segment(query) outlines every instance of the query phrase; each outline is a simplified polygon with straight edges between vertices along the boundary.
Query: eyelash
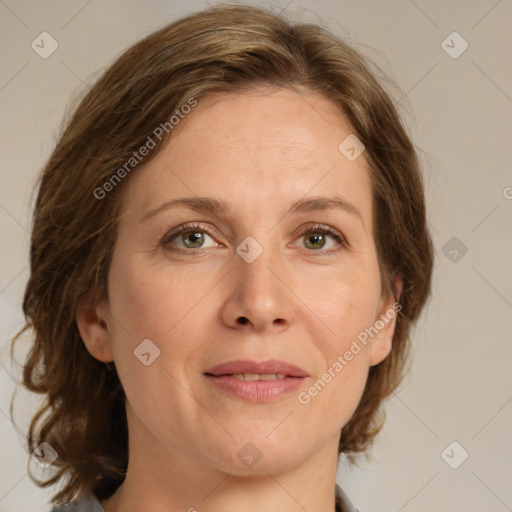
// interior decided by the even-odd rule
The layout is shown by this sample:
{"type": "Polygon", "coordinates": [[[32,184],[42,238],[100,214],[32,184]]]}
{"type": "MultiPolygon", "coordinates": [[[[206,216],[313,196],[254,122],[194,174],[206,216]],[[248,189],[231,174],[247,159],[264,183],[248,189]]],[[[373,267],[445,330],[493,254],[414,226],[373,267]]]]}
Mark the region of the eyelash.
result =
{"type": "MultiPolygon", "coordinates": [[[[161,244],[171,251],[192,254],[197,254],[205,251],[207,249],[193,249],[169,248],[169,245],[172,240],[181,234],[187,232],[203,232],[215,239],[215,235],[206,227],[196,223],[191,223],[178,226],[165,235],[161,242],[161,244]]],[[[314,233],[331,236],[340,246],[340,248],[327,250],[317,250],[319,251],[304,249],[311,253],[317,253],[318,256],[322,255],[331,254],[345,248],[347,248],[348,244],[344,236],[336,230],[325,225],[317,224],[313,224],[315,225],[309,226],[298,235],[298,238],[303,237],[307,234],[314,233]]]]}

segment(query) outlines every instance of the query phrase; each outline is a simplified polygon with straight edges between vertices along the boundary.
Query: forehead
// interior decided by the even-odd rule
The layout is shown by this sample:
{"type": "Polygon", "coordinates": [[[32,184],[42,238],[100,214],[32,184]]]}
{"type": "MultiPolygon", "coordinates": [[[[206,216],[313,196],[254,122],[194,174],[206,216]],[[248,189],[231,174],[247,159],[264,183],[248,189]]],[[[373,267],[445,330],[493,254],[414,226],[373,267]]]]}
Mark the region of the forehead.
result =
{"type": "Polygon", "coordinates": [[[333,102],[323,96],[302,91],[257,89],[239,94],[216,93],[208,95],[198,100],[198,105],[174,129],[168,142],[153,160],[139,168],[131,177],[123,199],[125,208],[143,211],[153,208],[160,202],[180,197],[200,196],[216,197],[251,215],[260,215],[271,206],[294,202],[306,196],[338,195],[356,203],[367,223],[371,224],[371,199],[369,177],[364,153],[354,161],[350,161],[338,148],[339,144],[354,131],[347,120],[333,102]]]}

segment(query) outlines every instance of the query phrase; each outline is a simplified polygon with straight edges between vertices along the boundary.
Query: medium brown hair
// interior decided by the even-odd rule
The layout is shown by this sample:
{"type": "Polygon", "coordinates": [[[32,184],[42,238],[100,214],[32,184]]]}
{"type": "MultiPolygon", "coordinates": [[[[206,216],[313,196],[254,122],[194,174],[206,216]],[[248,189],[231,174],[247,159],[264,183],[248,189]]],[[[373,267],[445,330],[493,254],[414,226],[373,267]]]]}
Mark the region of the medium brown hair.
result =
{"type": "MultiPolygon", "coordinates": [[[[424,193],[417,155],[392,100],[376,78],[377,67],[369,63],[350,45],[317,24],[294,23],[264,8],[224,4],[187,16],[155,32],[128,49],[112,64],[82,99],[65,124],[55,148],[39,178],[30,249],[30,276],[22,303],[27,324],[12,342],[27,330],[35,335],[23,367],[23,386],[34,392],[44,394],[46,401],[31,420],[27,443],[31,451],[45,440],[58,452],[52,477],[43,481],[32,478],[43,488],[65,478],[65,487],[51,499],[57,506],[92,491],[101,501],[111,495],[123,481],[128,462],[127,426],[123,388],[116,371],[90,355],[80,337],[75,318],[78,300],[88,292],[99,298],[106,296],[109,267],[116,236],[116,224],[122,189],[130,175],[98,200],[96,192],[143,146],[156,127],[168,122],[171,115],[192,98],[198,99],[211,92],[240,92],[260,85],[298,89],[323,95],[345,116],[364,145],[372,189],[374,236],[377,250],[383,293],[390,293],[393,274],[400,274],[403,284],[391,353],[383,362],[371,368],[362,399],[354,415],[343,429],[338,451],[351,457],[366,450],[383,424],[382,401],[399,385],[405,370],[411,324],[417,320],[430,292],[433,259],[432,245],[427,226],[424,193]]],[[[171,130],[143,160],[149,162],[172,134],[171,130]]]]}

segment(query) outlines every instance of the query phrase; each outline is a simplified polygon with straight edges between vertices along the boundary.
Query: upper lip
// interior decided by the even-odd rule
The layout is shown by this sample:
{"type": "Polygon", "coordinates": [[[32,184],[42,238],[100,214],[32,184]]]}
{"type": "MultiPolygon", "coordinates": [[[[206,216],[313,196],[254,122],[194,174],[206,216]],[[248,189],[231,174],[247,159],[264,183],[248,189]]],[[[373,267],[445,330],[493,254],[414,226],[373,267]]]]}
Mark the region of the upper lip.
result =
{"type": "Polygon", "coordinates": [[[278,373],[293,377],[308,377],[309,375],[302,369],[285,361],[273,360],[262,361],[260,362],[252,360],[235,360],[229,362],[223,363],[212,368],[205,372],[206,374],[216,376],[248,373],[255,374],[276,374],[278,373]]]}

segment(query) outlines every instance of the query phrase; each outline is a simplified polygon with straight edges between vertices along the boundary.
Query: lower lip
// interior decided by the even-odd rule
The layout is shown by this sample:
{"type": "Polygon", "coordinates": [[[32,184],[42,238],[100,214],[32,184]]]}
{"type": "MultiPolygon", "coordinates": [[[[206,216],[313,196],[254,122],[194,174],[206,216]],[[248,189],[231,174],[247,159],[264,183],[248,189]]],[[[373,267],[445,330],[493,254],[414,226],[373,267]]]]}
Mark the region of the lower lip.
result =
{"type": "Polygon", "coordinates": [[[252,403],[265,403],[274,401],[298,390],[305,380],[305,377],[286,377],[283,379],[279,379],[268,381],[244,381],[228,375],[217,376],[205,375],[211,382],[224,391],[231,395],[252,403]]]}

